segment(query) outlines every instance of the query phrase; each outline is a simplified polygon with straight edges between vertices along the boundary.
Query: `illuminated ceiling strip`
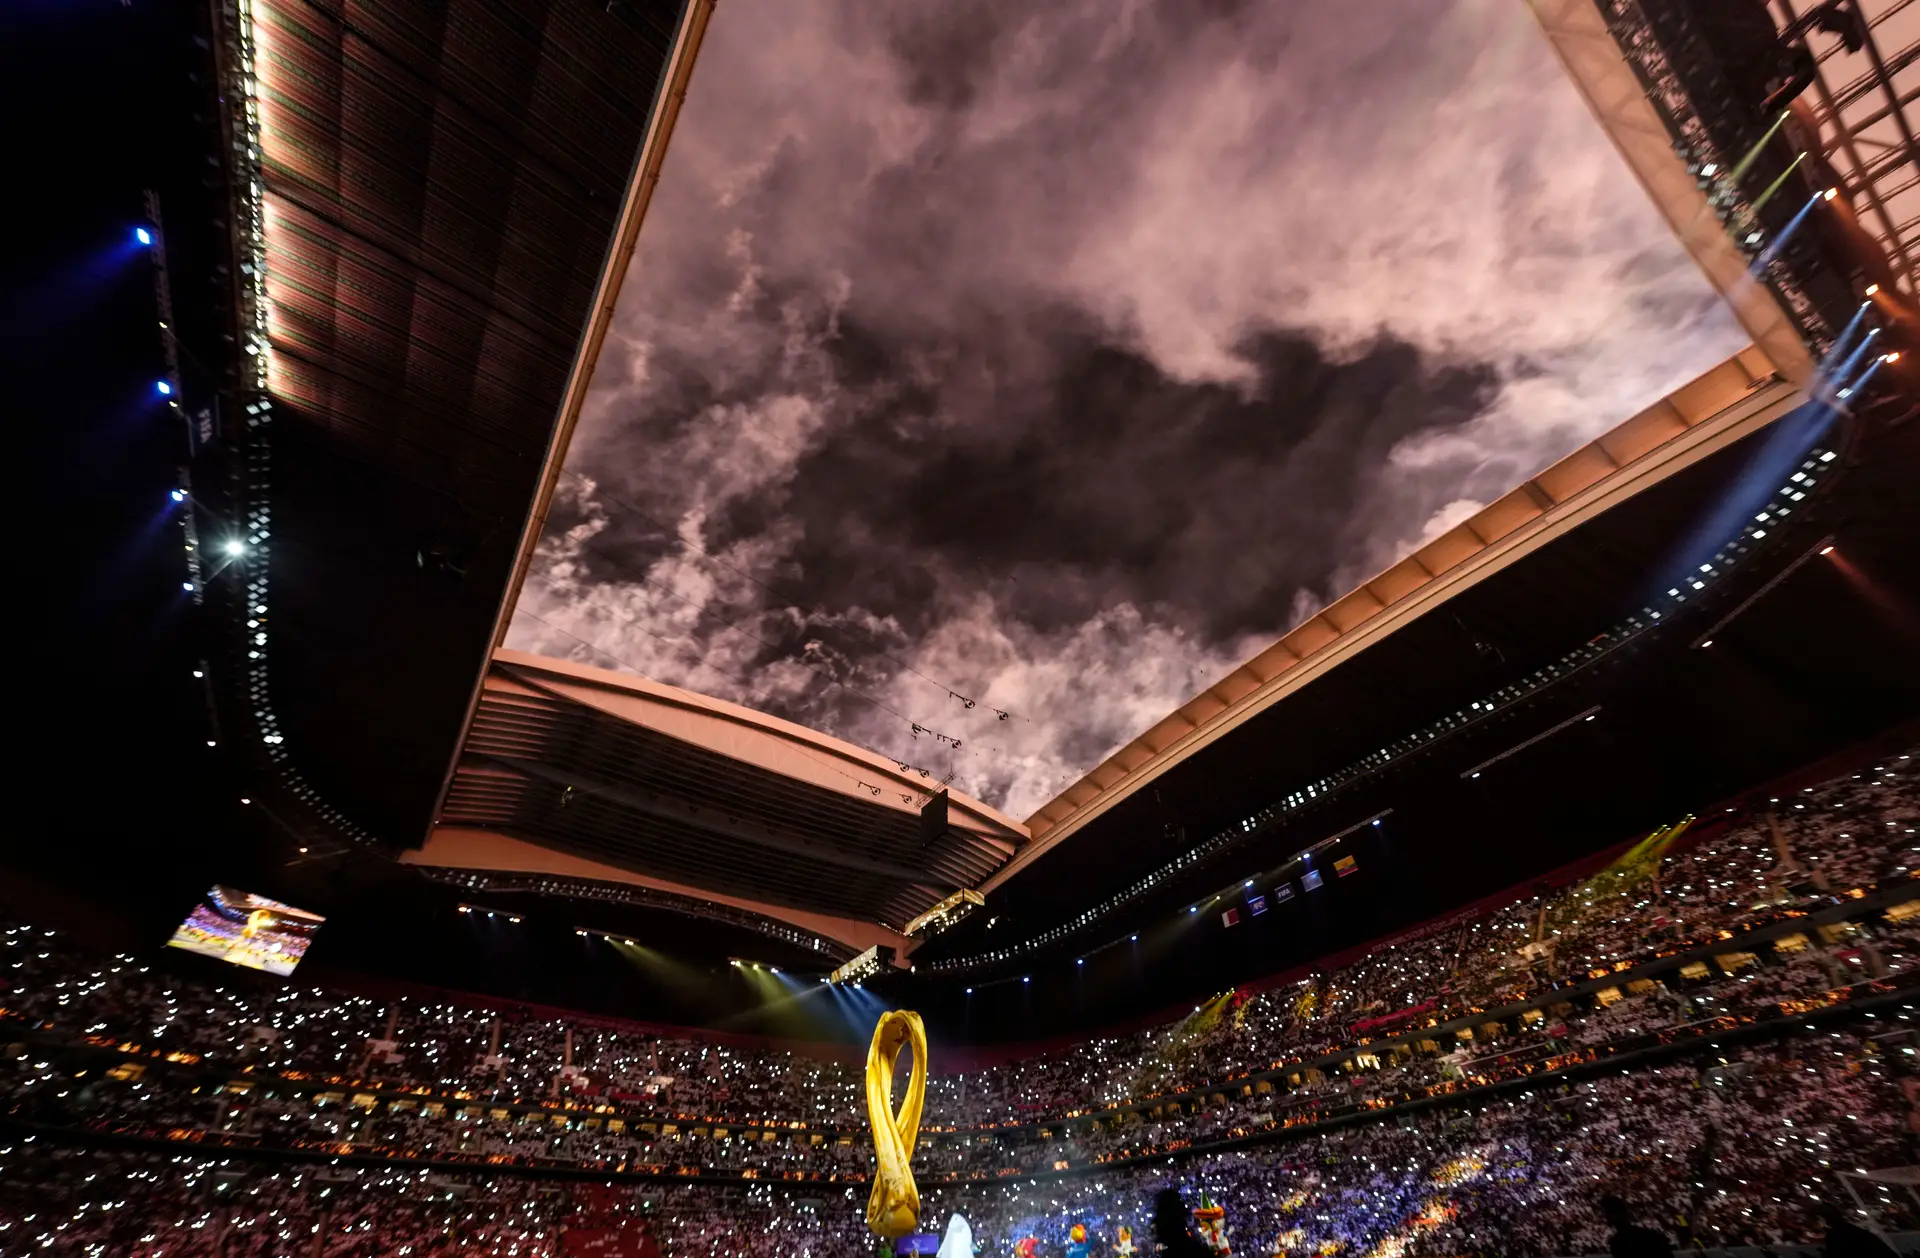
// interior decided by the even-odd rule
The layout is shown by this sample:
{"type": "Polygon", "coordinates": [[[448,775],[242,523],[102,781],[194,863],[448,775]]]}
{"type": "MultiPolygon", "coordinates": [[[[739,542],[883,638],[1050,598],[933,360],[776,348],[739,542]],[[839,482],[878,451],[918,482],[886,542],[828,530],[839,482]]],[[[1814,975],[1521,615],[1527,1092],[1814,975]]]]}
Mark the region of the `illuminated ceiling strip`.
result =
{"type": "Polygon", "coordinates": [[[1530,748],[1560,732],[1575,725],[1593,719],[1602,709],[1602,705],[1596,704],[1473,766],[1459,775],[1462,780],[1480,777],[1482,771],[1530,748]]]}
{"type": "Polygon", "coordinates": [[[1701,649],[1710,645],[1723,629],[1809,561],[1833,548],[1834,537],[1830,534],[1816,543],[1717,621],[1691,644],[1693,649],[1701,649]]]}

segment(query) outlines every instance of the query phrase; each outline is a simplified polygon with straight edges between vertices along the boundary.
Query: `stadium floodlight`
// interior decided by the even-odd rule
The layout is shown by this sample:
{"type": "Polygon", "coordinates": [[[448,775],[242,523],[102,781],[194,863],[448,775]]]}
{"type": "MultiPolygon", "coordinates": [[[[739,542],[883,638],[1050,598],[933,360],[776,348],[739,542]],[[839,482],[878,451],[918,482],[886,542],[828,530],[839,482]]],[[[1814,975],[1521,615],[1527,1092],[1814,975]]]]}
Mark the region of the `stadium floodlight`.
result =
{"type": "Polygon", "coordinates": [[[181,584],[184,592],[193,592],[195,588],[193,581],[186,581],[181,584]]]}
{"type": "Polygon", "coordinates": [[[1825,200],[1830,202],[1837,198],[1838,194],[1838,189],[1833,187],[1826,189],[1823,195],[1825,200]]]}
{"type": "Polygon", "coordinates": [[[149,230],[145,226],[136,227],[133,234],[137,242],[142,246],[150,246],[152,243],[152,236],[149,230]]]}
{"type": "Polygon", "coordinates": [[[236,556],[244,553],[246,546],[243,540],[235,538],[226,542],[224,548],[227,554],[236,556]]]}
{"type": "Polygon", "coordinates": [[[155,382],[155,389],[158,395],[165,397],[171,396],[173,389],[170,383],[165,380],[159,380],[155,382]]]}
{"type": "Polygon", "coordinates": [[[184,489],[176,488],[170,491],[170,499],[175,503],[179,503],[185,501],[187,494],[184,489]]]}
{"type": "Polygon", "coordinates": [[[1870,298],[1878,294],[1880,287],[1876,282],[1867,285],[1864,291],[1864,295],[1870,298]]]}

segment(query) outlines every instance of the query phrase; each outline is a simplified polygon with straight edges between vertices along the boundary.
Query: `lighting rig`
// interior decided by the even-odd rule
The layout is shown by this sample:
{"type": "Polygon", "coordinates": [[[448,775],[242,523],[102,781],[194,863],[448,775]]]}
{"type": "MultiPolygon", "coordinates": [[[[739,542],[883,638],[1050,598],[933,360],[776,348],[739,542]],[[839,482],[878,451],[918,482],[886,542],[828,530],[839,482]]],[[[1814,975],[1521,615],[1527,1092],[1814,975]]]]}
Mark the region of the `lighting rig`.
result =
{"type": "Polygon", "coordinates": [[[457,907],[459,913],[467,915],[482,915],[489,919],[502,919],[515,924],[520,924],[524,920],[521,915],[502,910],[496,910],[480,906],[460,902],[457,907]]]}
{"type": "Polygon", "coordinates": [[[859,983],[880,973],[883,965],[891,960],[892,950],[881,945],[874,945],[834,970],[828,977],[827,981],[832,984],[859,983]]]}

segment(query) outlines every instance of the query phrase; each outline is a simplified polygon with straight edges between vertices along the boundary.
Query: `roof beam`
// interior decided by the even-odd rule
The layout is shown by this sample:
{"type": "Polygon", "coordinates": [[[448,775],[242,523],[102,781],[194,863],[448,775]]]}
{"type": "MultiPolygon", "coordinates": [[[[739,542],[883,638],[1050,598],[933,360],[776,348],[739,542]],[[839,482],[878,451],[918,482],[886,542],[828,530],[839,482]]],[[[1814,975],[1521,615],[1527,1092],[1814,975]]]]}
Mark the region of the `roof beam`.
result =
{"type": "MultiPolygon", "coordinates": [[[[614,786],[535,761],[491,755],[472,755],[476,763],[506,769],[537,780],[583,792],[638,813],[755,846],[812,861],[910,883],[925,883],[934,871],[891,863],[837,850],[752,825],[676,797],[614,786]]],[[[945,894],[960,888],[946,879],[939,879],[945,894]]]]}
{"type": "Polygon", "coordinates": [[[421,848],[402,853],[400,863],[435,868],[484,870],[581,879],[653,889],[747,911],[832,939],[857,952],[876,945],[891,947],[902,961],[921,942],[880,925],[763,902],[668,881],[552,849],[483,828],[436,826],[421,848]]]}

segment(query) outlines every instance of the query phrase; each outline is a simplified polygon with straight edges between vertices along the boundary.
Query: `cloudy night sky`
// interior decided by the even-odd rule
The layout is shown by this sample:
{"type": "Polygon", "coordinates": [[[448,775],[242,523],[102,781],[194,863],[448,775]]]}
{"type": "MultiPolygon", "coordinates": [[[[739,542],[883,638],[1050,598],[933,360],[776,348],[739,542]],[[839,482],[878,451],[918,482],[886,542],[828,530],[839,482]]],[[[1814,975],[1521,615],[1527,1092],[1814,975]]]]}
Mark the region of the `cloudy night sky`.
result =
{"type": "Polygon", "coordinates": [[[872,746],[1023,818],[1108,754],[1347,588],[1746,343],[1566,81],[1522,0],[1376,0],[1359,15],[1343,0],[1075,0],[880,6],[844,0],[725,0],[717,9],[508,643],[728,698],[872,746]]]}

